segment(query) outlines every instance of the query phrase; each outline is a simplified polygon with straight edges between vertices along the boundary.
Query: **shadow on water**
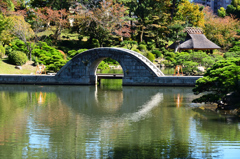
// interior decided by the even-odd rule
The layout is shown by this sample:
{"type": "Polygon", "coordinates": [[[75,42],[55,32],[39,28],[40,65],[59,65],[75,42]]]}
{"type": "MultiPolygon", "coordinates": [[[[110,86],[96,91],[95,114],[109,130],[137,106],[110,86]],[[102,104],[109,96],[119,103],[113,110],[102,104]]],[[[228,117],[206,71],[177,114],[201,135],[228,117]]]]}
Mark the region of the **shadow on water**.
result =
{"type": "Polygon", "coordinates": [[[151,147],[147,146],[130,146],[126,145],[122,147],[118,147],[113,149],[108,152],[108,159],[124,159],[122,158],[131,159],[150,159],[169,158],[191,158],[192,154],[188,150],[188,149],[187,145],[183,145],[182,143],[161,141],[159,142],[153,142],[149,145],[151,145],[151,147]]]}
{"type": "Polygon", "coordinates": [[[202,122],[206,120],[207,121],[209,121],[219,123],[225,124],[234,123],[239,123],[240,121],[240,117],[235,115],[228,115],[220,114],[219,112],[211,110],[204,110],[200,108],[195,108],[192,110],[198,113],[194,118],[199,119],[197,120],[202,120],[202,122]]]}

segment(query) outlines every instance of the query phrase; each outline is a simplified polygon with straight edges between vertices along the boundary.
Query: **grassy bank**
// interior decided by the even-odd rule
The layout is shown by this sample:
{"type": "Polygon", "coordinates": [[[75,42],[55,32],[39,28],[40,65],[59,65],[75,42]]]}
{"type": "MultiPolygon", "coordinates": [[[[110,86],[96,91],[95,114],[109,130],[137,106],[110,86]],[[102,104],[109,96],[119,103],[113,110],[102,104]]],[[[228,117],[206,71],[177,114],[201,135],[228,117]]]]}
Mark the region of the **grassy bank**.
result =
{"type": "Polygon", "coordinates": [[[15,68],[16,65],[9,64],[7,58],[2,58],[4,59],[0,59],[0,74],[35,74],[36,68],[37,67],[33,66],[31,61],[29,61],[25,64],[23,65],[21,70],[15,68]]]}

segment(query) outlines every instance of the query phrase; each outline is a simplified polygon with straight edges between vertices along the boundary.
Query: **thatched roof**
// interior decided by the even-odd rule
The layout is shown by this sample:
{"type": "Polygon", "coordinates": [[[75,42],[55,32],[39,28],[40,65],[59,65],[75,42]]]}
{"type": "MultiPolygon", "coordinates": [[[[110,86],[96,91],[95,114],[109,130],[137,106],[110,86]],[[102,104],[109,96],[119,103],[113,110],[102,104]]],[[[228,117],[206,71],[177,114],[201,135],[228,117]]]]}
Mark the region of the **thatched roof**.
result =
{"type": "Polygon", "coordinates": [[[167,48],[175,49],[177,46],[177,50],[186,50],[190,49],[199,50],[207,50],[220,49],[220,47],[211,41],[207,39],[205,35],[203,33],[202,29],[198,28],[187,28],[184,30],[188,33],[186,38],[185,41],[178,43],[175,42],[167,48]]]}

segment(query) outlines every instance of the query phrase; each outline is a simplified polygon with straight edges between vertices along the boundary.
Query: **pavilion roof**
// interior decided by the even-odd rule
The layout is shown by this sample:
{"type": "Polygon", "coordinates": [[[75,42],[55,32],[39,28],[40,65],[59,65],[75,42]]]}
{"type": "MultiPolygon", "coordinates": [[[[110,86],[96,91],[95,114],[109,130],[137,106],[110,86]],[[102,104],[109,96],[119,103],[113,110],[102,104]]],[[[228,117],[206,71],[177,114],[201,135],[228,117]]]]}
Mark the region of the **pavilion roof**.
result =
{"type": "Polygon", "coordinates": [[[185,31],[187,32],[187,36],[185,40],[179,43],[178,42],[178,47],[176,42],[169,46],[168,48],[175,49],[177,46],[178,48],[178,50],[186,50],[190,49],[199,50],[207,50],[220,49],[220,47],[208,39],[206,37],[203,33],[202,29],[200,28],[194,28],[190,27],[192,28],[186,28],[185,31]]]}

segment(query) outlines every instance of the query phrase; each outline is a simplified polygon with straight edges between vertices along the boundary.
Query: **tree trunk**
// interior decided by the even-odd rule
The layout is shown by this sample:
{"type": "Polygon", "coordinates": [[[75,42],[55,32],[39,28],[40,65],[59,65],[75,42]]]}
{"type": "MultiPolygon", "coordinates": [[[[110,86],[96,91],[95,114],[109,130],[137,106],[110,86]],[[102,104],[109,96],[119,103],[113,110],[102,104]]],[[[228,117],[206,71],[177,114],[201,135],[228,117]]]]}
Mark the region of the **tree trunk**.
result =
{"type": "Polygon", "coordinates": [[[29,52],[28,55],[29,60],[32,61],[32,50],[30,42],[29,44],[26,43],[27,48],[29,52]]]}
{"type": "Polygon", "coordinates": [[[140,33],[139,42],[142,42],[143,41],[143,37],[144,29],[142,25],[140,33]]]}

